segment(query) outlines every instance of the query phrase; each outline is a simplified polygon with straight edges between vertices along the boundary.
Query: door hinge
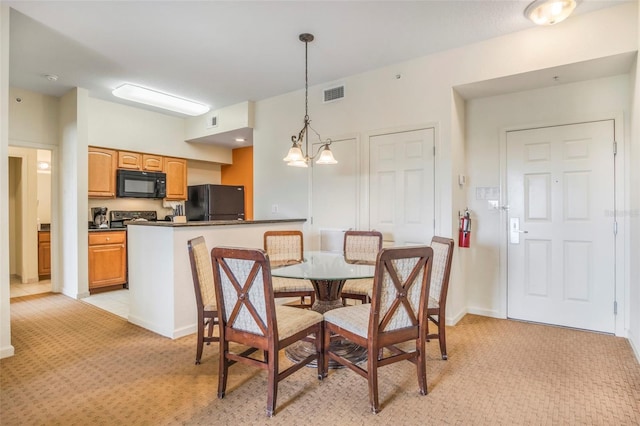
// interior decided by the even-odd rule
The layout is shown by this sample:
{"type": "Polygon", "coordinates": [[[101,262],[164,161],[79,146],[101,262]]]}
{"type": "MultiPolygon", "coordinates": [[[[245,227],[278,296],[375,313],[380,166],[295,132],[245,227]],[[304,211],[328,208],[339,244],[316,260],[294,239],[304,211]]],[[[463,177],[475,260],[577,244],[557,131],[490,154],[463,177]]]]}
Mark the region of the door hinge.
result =
{"type": "Polygon", "coordinates": [[[614,301],[614,315],[617,315],[617,301],[614,301]]]}
{"type": "Polygon", "coordinates": [[[618,228],[617,220],[616,222],[615,220],[613,224],[614,226],[614,230],[613,228],[614,236],[617,236],[618,228]]]}
{"type": "Polygon", "coordinates": [[[613,152],[614,156],[617,155],[617,143],[615,140],[613,143],[613,152]]]}
{"type": "Polygon", "coordinates": [[[437,147],[433,146],[433,152],[434,158],[436,155],[436,148],[437,147]]]}

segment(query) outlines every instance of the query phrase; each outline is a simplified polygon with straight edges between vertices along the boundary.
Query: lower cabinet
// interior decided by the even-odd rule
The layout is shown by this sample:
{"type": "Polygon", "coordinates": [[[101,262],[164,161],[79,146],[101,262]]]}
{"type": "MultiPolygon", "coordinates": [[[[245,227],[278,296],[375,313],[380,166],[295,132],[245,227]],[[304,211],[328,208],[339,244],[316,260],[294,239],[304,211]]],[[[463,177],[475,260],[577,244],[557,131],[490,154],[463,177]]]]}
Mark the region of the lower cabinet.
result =
{"type": "Polygon", "coordinates": [[[50,235],[50,231],[38,231],[38,275],[40,279],[49,278],[51,273],[51,254],[50,235]]]}
{"type": "Polygon", "coordinates": [[[89,270],[89,290],[118,285],[127,283],[127,261],[126,238],[126,231],[102,231],[102,232],[89,232],[88,256],[89,270]]]}

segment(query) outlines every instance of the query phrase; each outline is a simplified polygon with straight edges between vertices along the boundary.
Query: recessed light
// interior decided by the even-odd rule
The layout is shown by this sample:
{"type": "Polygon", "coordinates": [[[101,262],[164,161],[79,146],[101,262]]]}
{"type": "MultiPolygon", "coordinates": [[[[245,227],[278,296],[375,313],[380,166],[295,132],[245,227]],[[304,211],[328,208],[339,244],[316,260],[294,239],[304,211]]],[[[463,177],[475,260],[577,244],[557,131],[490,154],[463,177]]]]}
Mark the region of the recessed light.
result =
{"type": "Polygon", "coordinates": [[[45,74],[44,77],[48,80],[53,82],[57,81],[59,77],[57,75],[53,74],[45,74]]]}
{"type": "Polygon", "coordinates": [[[237,137],[236,136],[235,141],[240,143],[242,142],[245,142],[246,140],[245,138],[241,137],[237,137]]]}

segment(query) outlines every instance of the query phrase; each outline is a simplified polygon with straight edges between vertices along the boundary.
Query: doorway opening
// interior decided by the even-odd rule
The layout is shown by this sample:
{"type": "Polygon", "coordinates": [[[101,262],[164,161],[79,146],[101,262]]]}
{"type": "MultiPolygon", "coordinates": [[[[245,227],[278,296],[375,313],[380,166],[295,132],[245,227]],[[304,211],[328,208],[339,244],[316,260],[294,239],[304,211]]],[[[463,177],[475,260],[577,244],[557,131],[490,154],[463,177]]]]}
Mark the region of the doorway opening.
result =
{"type": "Polygon", "coordinates": [[[51,249],[50,228],[51,224],[52,154],[51,150],[19,147],[9,147],[9,226],[10,298],[48,292],[52,291],[51,274],[51,249]]]}

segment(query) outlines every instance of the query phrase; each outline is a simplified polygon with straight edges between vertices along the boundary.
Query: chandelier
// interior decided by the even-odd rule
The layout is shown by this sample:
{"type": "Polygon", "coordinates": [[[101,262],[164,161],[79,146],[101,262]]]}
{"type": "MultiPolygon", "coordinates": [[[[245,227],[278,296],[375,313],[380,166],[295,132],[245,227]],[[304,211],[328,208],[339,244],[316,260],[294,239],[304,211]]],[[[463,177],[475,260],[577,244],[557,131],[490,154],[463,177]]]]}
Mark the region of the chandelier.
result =
{"type": "Polygon", "coordinates": [[[314,35],[307,33],[299,34],[299,40],[305,43],[305,110],[304,123],[303,127],[298,134],[291,137],[292,145],[287,155],[283,160],[290,166],[299,167],[308,167],[309,163],[319,156],[315,164],[335,164],[337,163],[329,147],[332,142],[330,139],[323,141],[318,132],[310,126],[310,119],[308,113],[308,56],[307,51],[308,47],[308,43],[314,40],[314,35]],[[309,156],[309,130],[312,130],[318,138],[321,144],[322,144],[315,154],[309,156]],[[303,138],[305,143],[305,151],[302,150],[302,146],[303,138]]]}

